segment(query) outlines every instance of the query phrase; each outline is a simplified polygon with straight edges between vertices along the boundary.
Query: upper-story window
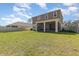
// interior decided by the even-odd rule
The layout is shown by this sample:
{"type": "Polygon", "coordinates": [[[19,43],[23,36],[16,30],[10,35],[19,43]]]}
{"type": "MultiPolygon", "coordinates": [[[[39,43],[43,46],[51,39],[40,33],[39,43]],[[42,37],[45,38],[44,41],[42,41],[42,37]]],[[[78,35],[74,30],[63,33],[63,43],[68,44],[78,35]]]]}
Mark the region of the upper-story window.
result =
{"type": "Polygon", "coordinates": [[[52,12],[52,16],[55,17],[57,16],[57,12],[52,12]]]}
{"type": "Polygon", "coordinates": [[[48,19],[48,15],[45,15],[45,19],[48,19]]]}
{"type": "Polygon", "coordinates": [[[52,12],[52,16],[54,16],[54,12],[52,12]]]}

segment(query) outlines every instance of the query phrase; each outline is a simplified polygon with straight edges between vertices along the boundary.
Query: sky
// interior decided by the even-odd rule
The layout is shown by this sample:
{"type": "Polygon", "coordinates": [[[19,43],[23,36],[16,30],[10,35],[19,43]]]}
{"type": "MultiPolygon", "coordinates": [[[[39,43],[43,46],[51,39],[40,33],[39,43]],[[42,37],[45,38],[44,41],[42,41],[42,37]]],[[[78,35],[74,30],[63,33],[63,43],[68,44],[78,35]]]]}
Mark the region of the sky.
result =
{"type": "Polygon", "coordinates": [[[46,13],[52,11],[59,9],[61,9],[63,17],[64,22],[65,21],[68,21],[79,20],[79,3],[0,3],[0,25],[3,26],[16,22],[20,21],[23,22],[28,22],[28,19],[32,18],[31,17],[46,13]]]}

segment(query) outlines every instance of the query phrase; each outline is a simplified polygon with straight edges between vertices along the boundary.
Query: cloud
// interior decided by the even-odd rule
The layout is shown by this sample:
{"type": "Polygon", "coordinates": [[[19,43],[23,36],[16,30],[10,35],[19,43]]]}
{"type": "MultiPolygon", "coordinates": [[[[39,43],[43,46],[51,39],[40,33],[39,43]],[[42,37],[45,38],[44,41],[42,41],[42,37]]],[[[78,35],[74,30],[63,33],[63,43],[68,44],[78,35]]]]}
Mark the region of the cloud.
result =
{"type": "Polygon", "coordinates": [[[51,10],[49,11],[59,10],[60,9],[63,15],[69,15],[70,13],[70,11],[62,8],[54,8],[51,10]]]}
{"type": "MultiPolygon", "coordinates": [[[[20,4],[15,4],[14,8],[13,6],[13,11],[14,11],[16,16],[22,16],[26,18],[30,18],[32,14],[26,7],[27,4],[23,3],[25,4],[22,3],[18,3],[20,4]],[[18,5],[18,6],[17,7],[17,5],[18,5]]],[[[30,4],[29,3],[29,5],[30,5],[30,4]]]]}
{"type": "Polygon", "coordinates": [[[78,8],[75,3],[63,3],[64,6],[67,6],[67,10],[71,11],[69,12],[74,12],[78,11],[78,8]]]}
{"type": "Polygon", "coordinates": [[[17,3],[19,4],[14,4],[18,7],[30,9],[32,8],[30,6],[32,5],[29,3],[17,3]]]}
{"type": "Polygon", "coordinates": [[[61,9],[61,10],[64,16],[65,15],[69,15],[70,13],[70,11],[66,9],[61,9]]]}
{"type": "Polygon", "coordinates": [[[31,18],[31,16],[26,14],[22,12],[17,12],[17,15],[20,16],[24,17],[28,19],[29,18],[31,18]]]}
{"type": "Polygon", "coordinates": [[[54,8],[51,10],[50,11],[56,10],[60,9],[61,10],[63,15],[70,15],[72,13],[76,13],[78,11],[78,7],[72,6],[71,7],[65,8],[54,8]]]}
{"type": "Polygon", "coordinates": [[[64,6],[72,6],[76,4],[73,3],[63,3],[64,6]]]}
{"type": "Polygon", "coordinates": [[[36,5],[37,5],[44,9],[47,9],[47,4],[45,3],[36,3],[36,5]]]}
{"type": "Polygon", "coordinates": [[[7,16],[0,18],[1,19],[0,24],[3,20],[4,24],[5,25],[6,25],[16,22],[20,21],[25,22],[27,22],[29,18],[31,18],[32,13],[28,10],[32,8],[28,5],[30,4],[26,5],[28,4],[24,4],[18,3],[20,4],[15,4],[13,7],[12,12],[13,10],[13,13],[7,16]]]}
{"type": "Polygon", "coordinates": [[[26,11],[26,9],[17,7],[18,6],[13,6],[13,11],[15,12],[26,11]]]}
{"type": "Polygon", "coordinates": [[[74,14],[76,18],[77,17],[79,20],[79,12],[78,12],[74,14]]]}
{"type": "Polygon", "coordinates": [[[15,22],[21,21],[22,22],[26,22],[26,21],[18,17],[16,17],[12,15],[9,16],[1,18],[1,21],[6,21],[4,22],[5,24],[3,25],[7,25],[15,22]]]}
{"type": "Polygon", "coordinates": [[[78,8],[76,7],[69,7],[66,9],[62,9],[61,7],[61,11],[62,11],[64,15],[69,15],[73,13],[73,14],[78,11],[78,8]]]}
{"type": "Polygon", "coordinates": [[[69,7],[68,10],[70,10],[71,12],[75,12],[79,9],[76,7],[69,7]]]}

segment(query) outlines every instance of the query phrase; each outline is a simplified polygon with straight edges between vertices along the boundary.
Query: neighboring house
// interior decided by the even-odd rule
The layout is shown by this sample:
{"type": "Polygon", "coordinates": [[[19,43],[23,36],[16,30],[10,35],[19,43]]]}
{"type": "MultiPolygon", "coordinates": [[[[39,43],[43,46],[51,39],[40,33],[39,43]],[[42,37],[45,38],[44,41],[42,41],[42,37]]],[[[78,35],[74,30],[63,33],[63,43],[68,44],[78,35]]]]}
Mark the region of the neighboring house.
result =
{"type": "Polygon", "coordinates": [[[62,10],[54,10],[56,11],[49,12],[38,16],[32,17],[33,30],[38,31],[51,32],[57,32],[62,30],[63,21],[63,17],[61,11],[62,10]]]}
{"type": "Polygon", "coordinates": [[[63,26],[64,30],[74,31],[75,32],[79,32],[79,20],[74,20],[76,21],[64,23],[64,28],[63,26]]]}
{"type": "Polygon", "coordinates": [[[66,22],[64,22],[63,27],[64,30],[68,30],[71,31],[72,30],[71,26],[72,28],[72,22],[70,21],[66,22]]]}
{"type": "Polygon", "coordinates": [[[10,24],[5,27],[10,27],[22,29],[23,30],[32,28],[32,24],[27,23],[23,22],[17,22],[10,24]]]}
{"type": "Polygon", "coordinates": [[[8,26],[0,26],[0,32],[9,32],[16,31],[29,30],[31,27],[32,29],[32,24],[27,23],[23,22],[15,22],[15,23],[7,25],[8,26]]]}

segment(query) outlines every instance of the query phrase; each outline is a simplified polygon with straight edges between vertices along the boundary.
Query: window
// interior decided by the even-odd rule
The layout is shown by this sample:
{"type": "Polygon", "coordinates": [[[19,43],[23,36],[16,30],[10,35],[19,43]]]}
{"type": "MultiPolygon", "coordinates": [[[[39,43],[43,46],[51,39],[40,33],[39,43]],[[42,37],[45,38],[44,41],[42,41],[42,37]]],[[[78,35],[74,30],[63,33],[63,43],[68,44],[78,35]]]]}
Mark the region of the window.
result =
{"type": "Polygon", "coordinates": [[[56,16],[56,12],[54,12],[54,16],[56,16]]]}
{"type": "Polygon", "coordinates": [[[14,27],[17,28],[18,26],[13,25],[10,27],[14,27]]]}
{"type": "Polygon", "coordinates": [[[55,17],[57,16],[57,12],[55,11],[56,12],[52,12],[52,16],[55,17]]]}
{"type": "Polygon", "coordinates": [[[48,15],[45,15],[45,19],[48,19],[48,15]]]}
{"type": "Polygon", "coordinates": [[[52,16],[54,16],[54,12],[52,12],[52,16]]]}

